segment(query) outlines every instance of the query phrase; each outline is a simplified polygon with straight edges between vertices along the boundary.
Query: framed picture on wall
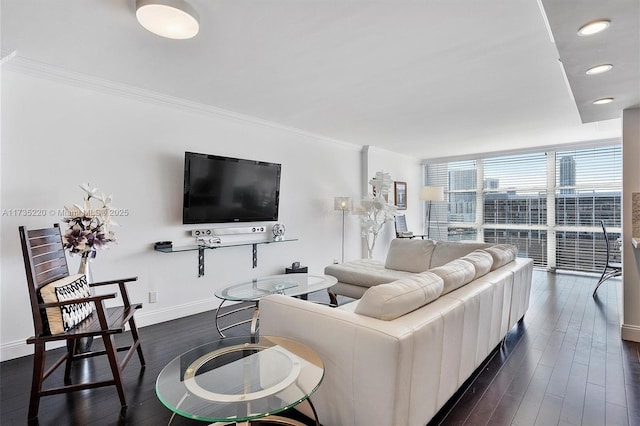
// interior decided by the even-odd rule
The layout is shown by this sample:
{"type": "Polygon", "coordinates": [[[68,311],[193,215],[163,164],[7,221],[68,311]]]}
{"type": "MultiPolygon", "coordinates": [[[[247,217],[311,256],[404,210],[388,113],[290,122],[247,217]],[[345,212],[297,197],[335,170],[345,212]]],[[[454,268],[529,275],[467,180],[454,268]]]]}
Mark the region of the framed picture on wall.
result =
{"type": "Polygon", "coordinates": [[[395,181],[394,184],[394,203],[398,210],[407,210],[407,183],[403,182],[395,181]]]}

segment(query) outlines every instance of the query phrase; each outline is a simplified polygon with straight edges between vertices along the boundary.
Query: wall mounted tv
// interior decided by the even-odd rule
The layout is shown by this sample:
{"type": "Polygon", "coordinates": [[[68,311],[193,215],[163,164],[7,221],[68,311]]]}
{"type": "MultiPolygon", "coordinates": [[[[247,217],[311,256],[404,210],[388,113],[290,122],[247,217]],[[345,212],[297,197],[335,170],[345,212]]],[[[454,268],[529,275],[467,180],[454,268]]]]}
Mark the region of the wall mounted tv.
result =
{"type": "Polygon", "coordinates": [[[183,224],[269,221],[278,221],[278,216],[281,169],[281,164],[195,153],[185,151],[183,213],[183,224]]]}

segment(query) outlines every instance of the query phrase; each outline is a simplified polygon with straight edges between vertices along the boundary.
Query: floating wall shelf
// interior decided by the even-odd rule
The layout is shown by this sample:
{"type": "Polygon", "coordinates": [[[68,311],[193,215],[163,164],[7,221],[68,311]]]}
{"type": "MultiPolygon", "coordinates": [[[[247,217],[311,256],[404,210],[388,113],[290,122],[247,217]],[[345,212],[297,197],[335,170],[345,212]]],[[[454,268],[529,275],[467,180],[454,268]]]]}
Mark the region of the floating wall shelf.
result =
{"type": "Polygon", "coordinates": [[[196,245],[160,248],[156,248],[153,250],[165,253],[174,253],[192,251],[198,251],[198,277],[204,276],[204,254],[205,250],[210,250],[222,248],[245,246],[252,246],[253,262],[253,268],[257,268],[257,246],[264,244],[279,243],[297,241],[297,238],[284,238],[281,240],[260,240],[242,241],[226,243],[219,243],[208,245],[196,245]]]}

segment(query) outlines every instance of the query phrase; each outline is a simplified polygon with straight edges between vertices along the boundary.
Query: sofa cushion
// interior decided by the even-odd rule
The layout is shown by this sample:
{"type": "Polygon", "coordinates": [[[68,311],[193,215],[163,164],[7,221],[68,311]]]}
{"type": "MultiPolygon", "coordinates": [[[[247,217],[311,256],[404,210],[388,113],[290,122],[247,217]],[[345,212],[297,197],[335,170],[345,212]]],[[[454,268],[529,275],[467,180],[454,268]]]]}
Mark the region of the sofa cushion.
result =
{"type": "Polygon", "coordinates": [[[441,294],[443,287],[443,279],[430,272],[423,272],[389,283],[369,288],[358,302],[355,313],[387,321],[392,320],[415,310],[437,299],[441,294]]]}
{"type": "Polygon", "coordinates": [[[431,240],[415,239],[397,238],[391,241],[386,259],[385,266],[388,269],[418,273],[426,271],[430,268],[432,254],[435,248],[435,242],[431,240]]]}
{"type": "Polygon", "coordinates": [[[490,254],[493,259],[493,264],[490,271],[493,271],[501,267],[514,260],[517,256],[517,247],[512,245],[504,244],[499,244],[482,250],[490,254]]]}
{"type": "Polygon", "coordinates": [[[476,272],[475,273],[474,280],[485,275],[490,272],[493,264],[493,258],[487,251],[481,250],[476,250],[460,259],[470,262],[474,267],[476,272]]]}
{"type": "MultiPolygon", "coordinates": [[[[40,289],[40,297],[43,303],[61,302],[67,300],[82,298],[91,296],[91,291],[84,274],[76,274],[59,279],[44,286],[40,289]]],[[[48,331],[52,334],[62,333],[71,329],[90,315],[91,315],[94,309],[94,302],[84,302],[56,307],[46,308],[46,320],[48,324],[48,331]]]]}
{"type": "Polygon", "coordinates": [[[324,274],[333,276],[340,282],[351,284],[363,287],[369,287],[384,283],[388,283],[412,274],[411,272],[401,271],[386,269],[384,264],[381,260],[367,259],[359,259],[339,264],[334,264],[326,266],[324,270],[324,274]]]}
{"type": "Polygon", "coordinates": [[[446,294],[472,281],[475,277],[476,271],[472,263],[466,260],[456,259],[445,265],[431,269],[429,272],[436,274],[443,279],[443,286],[442,295],[446,294]]]}
{"type": "Polygon", "coordinates": [[[431,259],[430,268],[442,266],[453,260],[460,258],[474,251],[474,250],[487,248],[493,245],[489,243],[466,241],[438,241],[432,255],[431,259]]]}

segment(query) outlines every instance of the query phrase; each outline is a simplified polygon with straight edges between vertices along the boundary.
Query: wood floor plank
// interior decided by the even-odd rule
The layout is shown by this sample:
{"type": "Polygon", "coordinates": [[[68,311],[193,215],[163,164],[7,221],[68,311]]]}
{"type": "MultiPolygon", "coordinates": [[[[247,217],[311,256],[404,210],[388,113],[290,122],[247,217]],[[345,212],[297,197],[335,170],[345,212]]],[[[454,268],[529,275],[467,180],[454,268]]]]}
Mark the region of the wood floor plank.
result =
{"type": "Polygon", "coordinates": [[[534,425],[539,426],[547,426],[554,425],[558,424],[563,404],[563,398],[557,397],[552,395],[546,394],[543,399],[538,415],[535,421],[534,425]]]}
{"type": "Polygon", "coordinates": [[[582,421],[583,410],[584,406],[584,398],[586,389],[588,370],[588,366],[583,364],[575,363],[572,366],[562,407],[560,420],[575,425],[580,425],[582,421]]]}
{"type": "Polygon", "coordinates": [[[553,368],[545,365],[540,362],[536,370],[527,387],[512,423],[515,425],[524,426],[535,424],[536,419],[541,408],[545,395],[545,391],[549,382],[553,368]]]}
{"type": "Polygon", "coordinates": [[[605,409],[606,405],[605,398],[605,388],[596,384],[591,383],[587,383],[585,394],[583,416],[582,424],[585,426],[601,426],[606,424],[606,420],[605,409]]]}

